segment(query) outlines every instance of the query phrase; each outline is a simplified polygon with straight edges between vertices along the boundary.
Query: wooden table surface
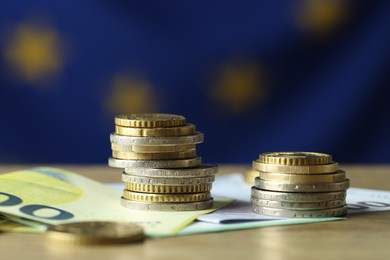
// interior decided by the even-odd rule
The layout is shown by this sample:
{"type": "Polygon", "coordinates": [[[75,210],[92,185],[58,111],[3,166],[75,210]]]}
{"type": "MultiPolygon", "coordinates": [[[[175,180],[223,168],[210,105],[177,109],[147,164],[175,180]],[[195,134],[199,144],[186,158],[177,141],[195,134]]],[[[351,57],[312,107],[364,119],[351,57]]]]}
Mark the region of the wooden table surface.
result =
{"type": "MultiPolygon", "coordinates": [[[[13,259],[107,259],[111,260],[150,259],[272,259],[390,259],[390,211],[365,214],[350,215],[345,221],[326,222],[298,225],[280,226],[224,232],[155,239],[148,239],[143,242],[135,244],[107,246],[73,247],[49,244],[44,242],[42,234],[6,233],[0,233],[0,260],[13,259]]],[[[364,165],[341,165],[341,168],[347,171],[347,175],[351,180],[351,186],[372,189],[390,190],[390,166],[364,165]]],[[[102,182],[120,182],[120,171],[106,166],[82,166],[56,165],[54,166],[72,171],[102,182]]],[[[233,172],[243,172],[251,166],[242,165],[220,165],[220,172],[224,173],[233,172]]],[[[14,166],[8,166],[2,165],[0,169],[0,174],[30,167],[26,165],[14,166]]]]}

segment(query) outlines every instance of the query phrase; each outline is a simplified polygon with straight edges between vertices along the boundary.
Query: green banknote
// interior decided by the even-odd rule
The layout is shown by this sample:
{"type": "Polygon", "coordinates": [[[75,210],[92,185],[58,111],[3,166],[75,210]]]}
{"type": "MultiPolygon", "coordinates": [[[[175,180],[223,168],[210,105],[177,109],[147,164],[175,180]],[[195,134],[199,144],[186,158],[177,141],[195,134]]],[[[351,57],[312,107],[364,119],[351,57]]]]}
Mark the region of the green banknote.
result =
{"type": "Polygon", "coordinates": [[[83,221],[126,221],[136,223],[144,227],[147,236],[156,237],[173,235],[192,222],[199,216],[210,212],[222,207],[232,200],[216,200],[212,209],[207,210],[180,212],[163,212],[130,210],[120,206],[120,199],[122,191],[113,189],[103,184],[68,171],[55,168],[43,167],[13,172],[0,175],[0,213],[13,222],[3,222],[4,228],[11,230],[12,223],[17,222],[25,225],[29,225],[37,230],[45,226],[38,223],[49,225],[83,221]]]}

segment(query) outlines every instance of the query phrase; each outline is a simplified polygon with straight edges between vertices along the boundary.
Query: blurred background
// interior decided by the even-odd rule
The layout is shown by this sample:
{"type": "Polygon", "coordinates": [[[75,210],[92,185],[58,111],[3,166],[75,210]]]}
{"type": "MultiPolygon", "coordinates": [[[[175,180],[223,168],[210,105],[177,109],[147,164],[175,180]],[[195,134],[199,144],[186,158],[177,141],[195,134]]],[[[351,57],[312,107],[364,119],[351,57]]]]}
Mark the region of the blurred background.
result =
{"type": "Polygon", "coordinates": [[[390,163],[390,30],[390,1],[343,1],[339,0],[275,1],[101,1],[15,1],[2,2],[0,13],[0,163],[106,163],[111,152],[109,134],[114,131],[114,115],[138,112],[163,112],[183,115],[201,131],[205,133],[205,143],[198,145],[198,154],[202,156],[204,162],[223,163],[251,163],[261,152],[302,150],[331,153],[336,161],[343,163],[390,163]]]}

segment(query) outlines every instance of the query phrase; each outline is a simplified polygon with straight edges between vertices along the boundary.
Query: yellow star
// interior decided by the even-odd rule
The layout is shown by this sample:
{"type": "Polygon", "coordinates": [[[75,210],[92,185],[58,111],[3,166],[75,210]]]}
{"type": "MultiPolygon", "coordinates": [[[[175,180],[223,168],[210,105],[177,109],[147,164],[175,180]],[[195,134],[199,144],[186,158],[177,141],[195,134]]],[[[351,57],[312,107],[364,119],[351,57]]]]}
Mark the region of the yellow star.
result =
{"type": "Polygon", "coordinates": [[[61,40],[57,32],[53,28],[43,25],[31,24],[22,24],[10,35],[4,51],[4,56],[6,61],[17,77],[30,83],[37,83],[45,80],[57,73],[63,68],[63,57],[62,53],[61,40]]]}
{"type": "Polygon", "coordinates": [[[344,1],[338,0],[305,0],[302,6],[297,15],[297,25],[301,28],[310,31],[315,34],[319,37],[322,38],[327,35],[336,27],[345,21],[347,16],[347,12],[346,7],[344,1]]]}
{"type": "Polygon", "coordinates": [[[146,80],[139,77],[132,77],[124,75],[118,75],[114,77],[112,82],[109,95],[107,100],[105,104],[107,111],[113,114],[128,114],[132,113],[157,112],[157,102],[154,95],[151,84],[146,80]]]}
{"type": "Polygon", "coordinates": [[[246,62],[244,63],[233,63],[223,66],[217,75],[216,83],[210,90],[210,97],[227,112],[231,115],[238,116],[248,112],[260,102],[262,101],[265,96],[265,89],[262,81],[260,65],[252,62],[246,62]]]}

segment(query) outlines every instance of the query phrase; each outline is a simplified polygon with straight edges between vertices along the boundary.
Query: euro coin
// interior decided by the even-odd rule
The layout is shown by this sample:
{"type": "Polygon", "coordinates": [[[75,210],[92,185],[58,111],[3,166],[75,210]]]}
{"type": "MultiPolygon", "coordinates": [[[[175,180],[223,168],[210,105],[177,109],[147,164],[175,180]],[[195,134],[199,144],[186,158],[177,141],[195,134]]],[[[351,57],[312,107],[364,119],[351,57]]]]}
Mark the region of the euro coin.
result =
{"type": "Polygon", "coordinates": [[[213,204],[213,200],[212,198],[206,201],[197,202],[181,203],[158,203],[142,202],[129,200],[122,197],[121,201],[121,205],[126,208],[135,210],[156,211],[188,211],[203,210],[212,208],[213,204]]]}
{"type": "Polygon", "coordinates": [[[153,193],[157,194],[164,193],[194,193],[207,192],[211,191],[212,185],[212,183],[208,183],[191,185],[153,185],[145,184],[133,183],[129,183],[125,182],[125,189],[132,191],[138,192],[149,193],[153,193]]]}
{"type": "Polygon", "coordinates": [[[310,165],[327,164],[332,162],[332,158],[331,155],[322,153],[312,152],[273,152],[269,153],[264,153],[260,154],[259,159],[261,163],[269,164],[290,165],[310,165]]]}
{"type": "Polygon", "coordinates": [[[177,178],[184,177],[182,178],[193,177],[212,176],[218,173],[218,166],[214,164],[202,164],[198,167],[194,168],[188,168],[166,169],[144,168],[132,168],[134,167],[125,168],[125,173],[131,175],[149,177],[156,177],[173,178],[177,178]]]}
{"type": "Polygon", "coordinates": [[[296,183],[290,184],[286,184],[281,182],[277,182],[267,181],[263,180],[256,176],[255,181],[255,186],[260,189],[271,191],[297,192],[324,192],[341,191],[345,190],[349,188],[350,183],[349,178],[342,182],[330,183],[314,183],[294,184],[296,183]]]}
{"type": "Polygon", "coordinates": [[[145,128],[125,127],[117,125],[115,127],[115,133],[119,135],[131,136],[150,137],[157,137],[178,136],[191,135],[195,133],[195,125],[191,124],[187,124],[183,126],[174,127],[154,128],[145,128]]]}
{"type": "Polygon", "coordinates": [[[267,172],[287,173],[294,174],[318,174],[333,173],[337,171],[338,169],[338,163],[334,162],[328,164],[316,165],[302,165],[298,166],[294,165],[287,165],[269,164],[261,163],[260,160],[257,160],[253,161],[253,169],[258,171],[267,172]]]}
{"type": "Polygon", "coordinates": [[[182,151],[178,152],[160,153],[140,153],[126,152],[112,150],[112,157],[114,158],[128,160],[160,160],[187,159],[196,157],[196,148],[191,150],[182,151]]]}
{"type": "Polygon", "coordinates": [[[118,159],[110,157],[108,161],[108,165],[111,167],[118,168],[137,168],[141,167],[148,168],[170,168],[168,169],[175,168],[183,168],[196,167],[200,165],[201,163],[201,157],[191,158],[192,159],[170,160],[126,160],[118,159]]]}
{"type": "Polygon", "coordinates": [[[346,191],[329,192],[313,193],[297,193],[285,192],[271,191],[263,190],[256,188],[254,185],[251,189],[251,197],[259,199],[272,200],[282,201],[295,202],[316,202],[336,200],[345,200],[346,196],[346,191]]]}
{"type": "Polygon", "coordinates": [[[255,206],[253,204],[253,210],[258,213],[264,215],[279,217],[300,218],[313,218],[332,217],[343,216],[347,214],[347,206],[340,207],[338,208],[315,210],[301,210],[281,209],[265,207],[261,207],[255,206]]]}
{"type": "Polygon", "coordinates": [[[277,208],[281,209],[304,210],[323,209],[336,208],[341,207],[346,205],[346,204],[345,200],[320,201],[316,202],[298,202],[280,201],[276,201],[260,199],[253,198],[252,197],[251,202],[253,206],[262,207],[277,208]]]}
{"type": "Polygon", "coordinates": [[[76,222],[49,226],[45,234],[46,238],[64,244],[77,244],[81,245],[92,244],[103,244],[124,243],[140,241],[144,239],[144,233],[143,228],[133,223],[125,222],[98,222],[93,221],[89,222],[76,222]]]}
{"type": "Polygon", "coordinates": [[[196,149],[196,145],[195,144],[173,145],[163,145],[165,146],[157,145],[152,145],[154,146],[148,145],[123,145],[115,143],[111,143],[111,146],[112,150],[124,152],[143,153],[162,153],[175,152],[179,152],[189,150],[196,149]]]}
{"type": "Polygon", "coordinates": [[[137,114],[123,115],[119,115],[115,117],[115,124],[120,126],[129,127],[141,127],[145,128],[162,127],[175,127],[185,125],[186,121],[185,117],[180,115],[170,114],[146,113],[135,113],[137,114]]]}
{"type": "Polygon", "coordinates": [[[341,182],[346,180],[346,175],[345,171],[340,170],[334,173],[324,174],[293,174],[279,173],[261,172],[257,172],[258,176],[263,180],[271,181],[276,182],[282,182],[288,184],[297,184],[310,183],[337,182],[341,182]]]}
{"type": "Polygon", "coordinates": [[[244,181],[249,184],[254,184],[255,177],[258,177],[260,172],[251,170],[244,173],[244,181]]]}
{"type": "Polygon", "coordinates": [[[122,180],[123,182],[134,183],[142,184],[157,185],[177,185],[175,186],[184,185],[192,185],[199,184],[212,183],[216,177],[212,176],[198,177],[176,178],[166,178],[158,177],[160,178],[153,177],[149,177],[137,176],[126,174],[122,174],[122,180]]]}
{"type": "Polygon", "coordinates": [[[124,198],[129,200],[143,202],[165,203],[168,202],[176,203],[195,202],[205,201],[210,200],[211,196],[210,192],[195,193],[175,194],[155,194],[135,192],[127,190],[124,190],[123,195],[124,198]]]}
{"type": "Polygon", "coordinates": [[[143,137],[135,136],[137,137],[129,136],[124,136],[113,133],[110,135],[110,139],[111,143],[115,143],[125,145],[145,145],[143,146],[152,145],[154,146],[159,145],[176,145],[191,144],[195,144],[202,143],[204,139],[204,133],[196,132],[192,135],[183,136],[167,137],[143,137]]]}

